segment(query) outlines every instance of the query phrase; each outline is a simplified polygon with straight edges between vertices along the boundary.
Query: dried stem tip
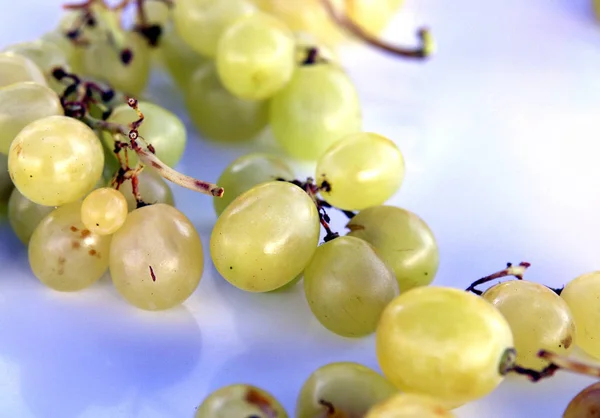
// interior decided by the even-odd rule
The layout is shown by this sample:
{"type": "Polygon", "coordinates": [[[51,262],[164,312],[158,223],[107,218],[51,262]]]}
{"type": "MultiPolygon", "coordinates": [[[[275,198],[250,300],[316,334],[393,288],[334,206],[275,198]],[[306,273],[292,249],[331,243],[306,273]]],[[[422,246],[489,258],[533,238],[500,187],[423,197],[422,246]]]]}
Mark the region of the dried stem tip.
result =
{"type": "Polygon", "coordinates": [[[575,373],[596,377],[600,377],[600,366],[587,364],[574,359],[544,350],[540,350],[538,353],[538,357],[548,360],[552,364],[558,369],[566,370],[575,373]]]}
{"type": "Polygon", "coordinates": [[[490,281],[504,277],[513,276],[517,278],[518,280],[522,280],[525,272],[530,266],[530,263],[526,262],[522,262],[517,265],[514,265],[510,263],[507,263],[507,267],[504,269],[482,278],[475,281],[467,288],[464,290],[472,292],[480,296],[483,292],[475,288],[490,281]]]}

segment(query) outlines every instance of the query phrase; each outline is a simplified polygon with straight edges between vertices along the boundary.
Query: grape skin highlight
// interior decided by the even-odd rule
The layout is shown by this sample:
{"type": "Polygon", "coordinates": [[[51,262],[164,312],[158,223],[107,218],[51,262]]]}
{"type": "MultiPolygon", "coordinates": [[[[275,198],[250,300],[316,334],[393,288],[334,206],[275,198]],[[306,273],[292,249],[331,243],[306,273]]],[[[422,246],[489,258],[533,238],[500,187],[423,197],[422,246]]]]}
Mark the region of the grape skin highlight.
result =
{"type": "Polygon", "coordinates": [[[220,388],[209,395],[196,410],[195,418],[287,418],[288,416],[281,404],[269,393],[257,387],[246,384],[235,384],[220,388]]]}
{"type": "Polygon", "coordinates": [[[31,60],[22,56],[5,52],[0,54],[0,89],[14,83],[31,81],[44,86],[48,86],[44,75],[40,68],[31,60]]]}

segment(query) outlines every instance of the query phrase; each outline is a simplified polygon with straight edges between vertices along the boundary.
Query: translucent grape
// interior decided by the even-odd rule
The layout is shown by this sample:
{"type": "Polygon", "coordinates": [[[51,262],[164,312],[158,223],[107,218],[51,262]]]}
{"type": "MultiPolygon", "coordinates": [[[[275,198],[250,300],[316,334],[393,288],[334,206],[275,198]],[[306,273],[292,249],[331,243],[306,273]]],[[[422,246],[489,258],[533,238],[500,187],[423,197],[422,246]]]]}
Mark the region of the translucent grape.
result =
{"type": "Polygon", "coordinates": [[[212,58],[216,55],[218,41],[226,28],[240,17],[253,13],[255,9],[251,3],[246,0],[179,0],[173,12],[173,19],[175,27],[181,38],[199,53],[212,58]]]}
{"type": "Polygon", "coordinates": [[[302,387],[296,403],[296,418],[335,417],[363,417],[372,406],[388,398],[397,392],[396,388],[382,376],[369,368],[360,364],[351,362],[336,362],[321,367],[311,374],[302,387]]]}
{"type": "Polygon", "coordinates": [[[453,418],[456,416],[449,411],[437,399],[421,394],[399,393],[395,395],[375,406],[365,415],[365,418],[453,418]]]}
{"type": "Polygon", "coordinates": [[[393,271],[400,287],[400,291],[404,292],[415,287],[427,285],[432,282],[437,272],[439,264],[439,252],[436,240],[432,232],[424,221],[412,212],[398,207],[390,206],[375,206],[361,211],[349,221],[347,226],[351,231],[348,235],[363,239],[375,247],[377,253],[393,271]]]}
{"type": "Polygon", "coordinates": [[[540,284],[522,280],[515,280],[498,284],[485,291],[482,297],[493,304],[504,316],[511,328],[517,353],[517,363],[521,366],[533,369],[540,370],[548,365],[548,361],[542,359],[537,356],[538,351],[543,349],[560,354],[567,354],[574,348],[576,340],[576,328],[570,310],[565,301],[553,291],[540,284]]]}
{"type": "Polygon", "coordinates": [[[447,405],[459,405],[482,397],[491,392],[503,379],[503,375],[508,367],[512,366],[510,352],[513,342],[510,326],[500,312],[489,303],[476,295],[457,289],[431,286],[413,289],[399,296],[387,306],[381,317],[376,336],[376,350],[379,364],[385,376],[401,390],[429,395],[439,399],[447,405]]]}
{"type": "Polygon", "coordinates": [[[9,152],[10,145],[19,132],[30,123],[37,120],[48,116],[59,115],[63,115],[63,108],[57,94],[48,87],[32,82],[18,82],[2,88],[0,88],[0,152],[6,154],[9,152]]]}
{"type": "Polygon", "coordinates": [[[81,216],[83,224],[92,232],[99,235],[110,235],[117,231],[124,223],[128,213],[127,201],[121,192],[114,189],[105,187],[97,189],[91,192],[83,201],[81,209],[81,216]]]}
{"type": "MultiPolygon", "coordinates": [[[[76,45],[66,37],[62,31],[58,30],[54,30],[44,34],[41,38],[43,41],[52,43],[61,50],[67,60],[68,66],[72,72],[78,74],[82,73],[83,65],[83,53],[85,48],[76,45]]],[[[60,83],[49,83],[52,88],[61,93],[64,87],[57,89],[55,88],[60,87],[60,83]]]]}
{"type": "Polygon", "coordinates": [[[367,242],[354,237],[342,236],[319,246],[304,272],[304,288],[307,300],[312,311],[321,324],[334,333],[348,337],[359,337],[374,333],[381,314],[385,308],[400,292],[394,274],[379,257],[367,242]]]}
{"type": "Polygon", "coordinates": [[[329,187],[321,191],[322,195],[327,202],[339,208],[349,210],[360,210],[385,203],[400,187],[404,178],[404,159],[398,147],[390,140],[382,136],[371,133],[356,133],[345,137],[340,141],[331,146],[321,157],[318,161],[316,170],[317,176],[317,181],[321,186],[326,181],[329,187]]]}
{"type": "Polygon", "coordinates": [[[145,310],[164,310],[181,304],[192,294],[198,285],[203,271],[203,257],[202,244],[194,226],[181,212],[171,206],[163,204],[157,204],[136,209],[128,215],[124,225],[114,234],[110,250],[109,266],[113,282],[119,293],[131,304],[145,310]]]}
{"type": "MultiPolygon", "coordinates": [[[[143,201],[144,202],[149,204],[164,203],[175,207],[173,194],[168,184],[160,175],[150,168],[145,168],[138,176],[139,183],[138,188],[143,201]]],[[[131,211],[135,209],[137,205],[137,203],[133,194],[131,181],[126,181],[120,186],[119,190],[125,197],[128,206],[128,210],[131,211]]]]}
{"type": "Polygon", "coordinates": [[[285,25],[270,15],[260,13],[256,13],[240,19],[226,29],[219,41],[216,59],[218,74],[223,84],[230,92],[239,97],[249,100],[262,100],[270,97],[282,88],[291,79],[295,65],[295,42],[293,34],[285,25]]]}
{"type": "Polygon", "coordinates": [[[566,284],[561,293],[561,297],[565,300],[573,316],[577,333],[577,345],[584,351],[591,356],[600,359],[600,329],[597,324],[600,324],[600,306],[598,303],[598,296],[600,293],[600,272],[591,272],[578,277],[566,284]]]}
{"type": "MultiPolygon", "coordinates": [[[[145,117],[144,121],[138,129],[139,135],[149,144],[153,146],[157,157],[168,166],[173,167],[179,162],[183,154],[185,147],[187,135],[185,127],[181,120],[175,114],[160,106],[150,102],[141,101],[137,104],[145,117]]],[[[125,103],[116,107],[108,119],[109,122],[121,124],[126,126],[137,119],[137,113],[125,103]]],[[[134,167],[138,160],[137,154],[132,150],[127,150],[129,157],[129,165],[134,167]]],[[[103,138],[107,146],[112,149],[114,146],[114,140],[113,136],[109,134],[105,134],[103,138]]]]}
{"type": "Polygon", "coordinates": [[[340,68],[325,63],[298,67],[289,83],[271,99],[270,108],[269,123],[275,138],[288,154],[295,158],[307,160],[316,160],[334,143],[348,134],[360,131],[362,123],[361,111],[357,93],[351,81],[340,68]]]}
{"type": "Polygon", "coordinates": [[[304,269],[316,250],[319,237],[319,218],[314,202],[302,189],[290,183],[275,181],[261,184],[238,196],[223,212],[218,219],[212,231],[210,246],[211,256],[217,271],[231,284],[243,290],[254,292],[266,292],[282,287],[297,277],[304,269]]]}
{"type": "Polygon", "coordinates": [[[197,68],[208,62],[207,58],[199,54],[188,46],[179,36],[171,24],[164,29],[159,45],[158,52],[160,61],[169,73],[177,85],[185,92],[188,87],[188,83],[190,78],[197,68]]]}
{"type": "Polygon", "coordinates": [[[585,388],[574,397],[568,405],[562,416],[564,418],[597,418],[600,410],[600,382],[591,385],[585,388]]]}
{"type": "Polygon", "coordinates": [[[347,0],[344,2],[345,8],[345,12],[350,19],[369,33],[374,34],[379,34],[387,25],[394,16],[395,12],[402,6],[405,0],[347,0]]]}
{"type": "Polygon", "coordinates": [[[31,60],[22,56],[4,52],[6,53],[0,53],[0,88],[7,86],[14,83],[28,81],[47,86],[47,82],[41,69],[31,60]]]}
{"type": "Polygon", "coordinates": [[[27,245],[37,225],[51,212],[56,208],[53,207],[40,205],[31,201],[24,196],[15,188],[12,192],[8,204],[8,219],[12,229],[17,236],[23,243],[27,245]]]}
{"type": "Polygon", "coordinates": [[[85,228],[81,221],[81,201],[64,205],[54,210],[41,221],[33,233],[29,242],[28,252],[30,265],[35,276],[48,287],[61,291],[76,291],[88,287],[99,279],[107,270],[109,257],[110,237],[96,235],[85,228]]]}
{"type": "Polygon", "coordinates": [[[219,141],[240,141],[252,139],[266,127],[268,120],[268,101],[251,101],[238,98],[224,88],[216,72],[216,67],[211,62],[201,66],[191,77],[185,93],[186,104],[189,115],[196,128],[205,137],[219,141]],[[232,124],[232,117],[236,120],[232,124]]]}
{"type": "Polygon", "coordinates": [[[104,161],[104,156],[101,144],[93,131],[83,123],[73,118],[62,116],[50,116],[35,121],[26,126],[17,136],[12,143],[9,152],[9,169],[13,182],[24,196],[36,203],[49,206],[58,206],[78,200],[90,192],[101,178],[104,161]]]}
{"type": "Polygon", "coordinates": [[[195,418],[287,418],[288,416],[281,404],[269,393],[255,386],[244,384],[235,384],[220,388],[208,396],[196,410],[195,418]]]}
{"type": "Polygon", "coordinates": [[[231,202],[241,194],[261,183],[275,180],[279,178],[290,180],[295,178],[292,170],[284,161],[275,156],[259,153],[253,153],[241,157],[232,162],[222,173],[217,183],[227,191],[221,199],[212,199],[216,214],[220,215],[231,202]]]}

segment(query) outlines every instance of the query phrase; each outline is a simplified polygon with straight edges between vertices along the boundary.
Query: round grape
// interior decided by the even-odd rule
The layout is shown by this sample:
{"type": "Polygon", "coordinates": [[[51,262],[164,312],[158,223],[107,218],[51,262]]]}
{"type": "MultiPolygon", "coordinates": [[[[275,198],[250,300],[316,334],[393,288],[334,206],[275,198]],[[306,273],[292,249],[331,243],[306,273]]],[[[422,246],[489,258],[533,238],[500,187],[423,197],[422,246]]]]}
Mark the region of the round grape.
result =
{"type": "Polygon", "coordinates": [[[281,404],[269,393],[257,387],[246,384],[235,384],[220,388],[208,396],[197,409],[195,418],[287,418],[288,416],[281,404]]]}
{"type": "Polygon", "coordinates": [[[585,388],[574,397],[568,405],[562,416],[564,418],[597,418],[600,410],[600,382],[591,385],[585,388]]]}
{"type": "Polygon", "coordinates": [[[455,418],[454,414],[447,410],[445,406],[435,398],[420,394],[406,393],[398,393],[370,409],[364,417],[367,418],[455,418]]]}
{"type": "MultiPolygon", "coordinates": [[[[162,203],[175,206],[173,194],[167,182],[154,170],[150,168],[145,168],[138,176],[138,189],[144,203],[151,204],[162,203]]],[[[131,181],[127,180],[119,187],[119,191],[123,194],[126,200],[129,212],[137,208],[137,204],[132,189],[132,185],[131,181]]]]}
{"type": "Polygon", "coordinates": [[[15,188],[12,192],[8,204],[8,219],[12,229],[17,236],[23,243],[27,245],[34,231],[41,221],[51,212],[56,208],[53,207],[40,205],[31,201],[24,196],[15,188]]]}
{"type": "MultiPolygon", "coordinates": [[[[192,75],[201,66],[209,62],[207,58],[199,54],[190,47],[177,33],[172,24],[166,26],[163,31],[157,51],[158,58],[163,66],[164,66],[175,82],[185,93],[188,88],[188,83],[192,75]]],[[[149,4],[154,2],[145,2],[149,4]]]]}
{"type": "Polygon", "coordinates": [[[81,216],[83,224],[92,232],[99,235],[110,235],[116,232],[125,222],[128,212],[128,208],[126,199],[120,191],[107,187],[94,190],[83,200],[81,211],[81,216]]]}
{"type": "Polygon", "coordinates": [[[29,59],[19,55],[3,52],[5,53],[0,53],[0,88],[19,82],[24,82],[28,81],[47,86],[47,83],[44,75],[42,71],[34,62],[29,59]]]}

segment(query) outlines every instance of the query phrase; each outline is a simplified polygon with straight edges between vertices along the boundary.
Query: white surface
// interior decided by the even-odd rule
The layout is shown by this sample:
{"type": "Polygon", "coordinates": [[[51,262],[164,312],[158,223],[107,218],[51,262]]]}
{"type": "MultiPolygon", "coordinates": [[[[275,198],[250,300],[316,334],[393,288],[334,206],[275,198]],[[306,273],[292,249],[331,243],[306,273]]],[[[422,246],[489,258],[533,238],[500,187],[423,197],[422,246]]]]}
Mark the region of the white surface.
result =
{"type": "MultiPolygon", "coordinates": [[[[492,2],[476,0],[410,0],[405,14],[397,20],[407,41],[412,40],[411,27],[426,22],[431,26],[439,44],[439,53],[427,64],[405,62],[360,49],[346,53],[345,63],[358,86],[364,104],[365,128],[395,138],[405,154],[408,170],[404,186],[392,202],[415,211],[428,222],[439,240],[442,264],[435,283],[463,287],[476,278],[502,267],[505,262],[527,260],[533,264],[528,277],[556,287],[584,272],[599,269],[600,225],[600,167],[598,163],[600,107],[600,28],[592,20],[590,0],[509,0],[492,2]]],[[[234,289],[217,276],[208,256],[204,276],[197,291],[181,308],[161,313],[146,313],[125,305],[106,280],[77,294],[61,294],[42,287],[29,271],[25,250],[4,225],[0,229],[0,417],[39,418],[106,417],[189,417],[208,392],[232,382],[251,382],[273,392],[292,413],[297,392],[306,377],[319,366],[331,361],[352,360],[377,368],[372,337],[356,341],[338,337],[324,330],[310,314],[300,288],[290,294],[252,295],[234,289]]],[[[571,397],[593,380],[560,372],[557,378],[535,385],[519,379],[504,383],[494,394],[457,411],[460,418],[559,417],[571,397]]],[[[0,45],[33,39],[57,23],[60,0],[0,1],[0,45]]],[[[214,181],[228,162],[248,149],[226,148],[192,139],[180,170],[201,178],[214,181]]],[[[197,226],[206,247],[215,217],[209,199],[174,186],[178,204],[197,226]]],[[[180,99],[163,85],[158,87],[170,108],[181,111],[180,99]]]]}

